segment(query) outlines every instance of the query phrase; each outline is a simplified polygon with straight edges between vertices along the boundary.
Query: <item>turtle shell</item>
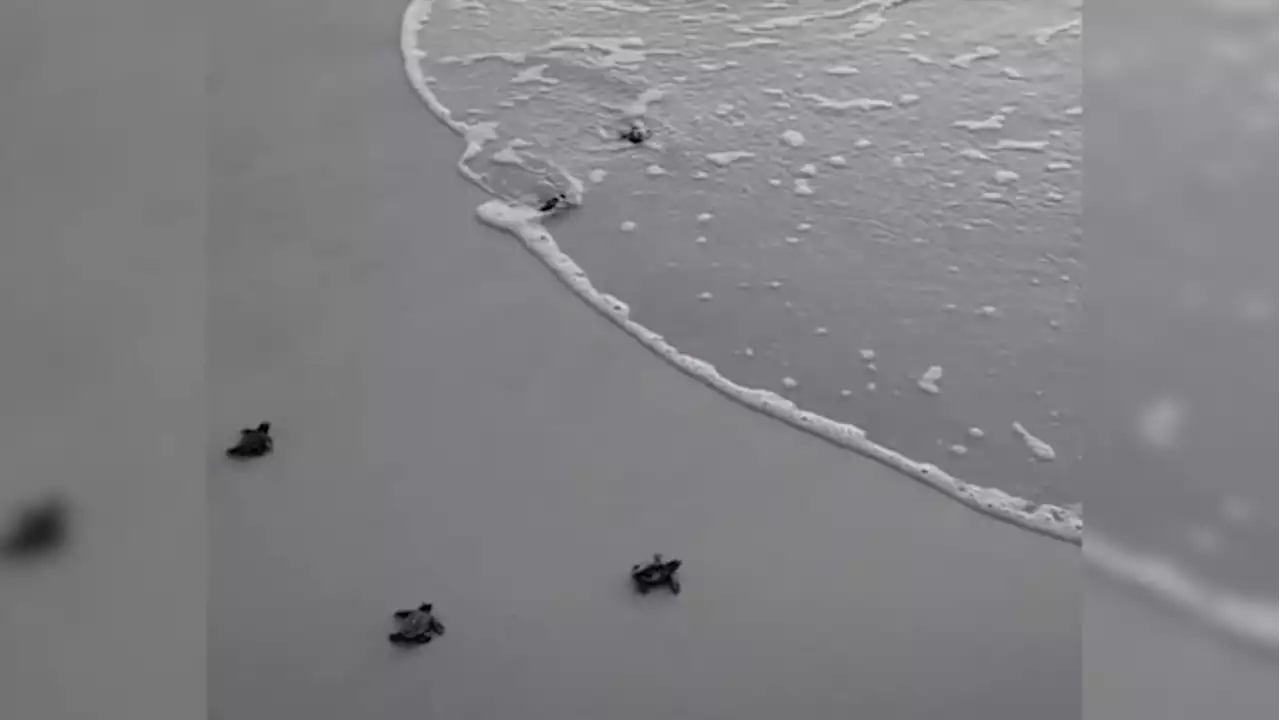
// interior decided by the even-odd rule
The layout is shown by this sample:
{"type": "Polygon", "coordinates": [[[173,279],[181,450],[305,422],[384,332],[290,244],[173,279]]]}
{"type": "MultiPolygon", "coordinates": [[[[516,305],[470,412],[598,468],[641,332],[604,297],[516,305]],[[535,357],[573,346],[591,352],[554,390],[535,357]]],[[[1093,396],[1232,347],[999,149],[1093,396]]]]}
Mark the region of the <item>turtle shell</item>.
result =
{"type": "Polygon", "coordinates": [[[413,637],[423,635],[432,632],[435,626],[434,618],[430,614],[420,611],[414,611],[402,620],[403,633],[407,636],[413,637]]]}

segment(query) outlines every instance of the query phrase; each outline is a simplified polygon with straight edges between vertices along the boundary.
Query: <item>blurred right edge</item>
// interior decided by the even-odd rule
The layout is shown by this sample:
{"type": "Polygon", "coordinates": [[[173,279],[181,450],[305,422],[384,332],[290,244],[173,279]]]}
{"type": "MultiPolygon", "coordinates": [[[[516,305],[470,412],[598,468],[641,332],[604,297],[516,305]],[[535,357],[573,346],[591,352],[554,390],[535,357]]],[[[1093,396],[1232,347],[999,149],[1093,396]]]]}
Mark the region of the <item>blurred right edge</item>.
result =
{"type": "Polygon", "coordinates": [[[1088,420],[1083,484],[1087,525],[1084,550],[1089,567],[1082,609],[1084,717],[1092,719],[1272,718],[1277,716],[1277,463],[1277,214],[1277,5],[1275,0],[1098,0],[1085,11],[1085,242],[1087,269],[1081,339],[1071,349],[1088,420]]]}

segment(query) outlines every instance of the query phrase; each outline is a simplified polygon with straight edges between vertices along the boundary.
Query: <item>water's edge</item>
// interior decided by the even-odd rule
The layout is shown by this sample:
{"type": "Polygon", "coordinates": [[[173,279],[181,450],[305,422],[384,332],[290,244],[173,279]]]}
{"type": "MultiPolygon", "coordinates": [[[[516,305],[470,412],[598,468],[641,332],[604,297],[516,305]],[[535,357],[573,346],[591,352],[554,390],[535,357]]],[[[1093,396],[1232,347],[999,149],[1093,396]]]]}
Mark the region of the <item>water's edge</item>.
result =
{"type": "MultiPolygon", "coordinates": [[[[1083,520],[1079,514],[1058,506],[1046,504],[1033,507],[1030,501],[1010,495],[998,489],[979,486],[957,479],[931,464],[914,461],[893,450],[868,440],[863,429],[798,408],[793,402],[771,391],[740,386],[719,373],[711,363],[683,353],[660,335],[629,318],[629,308],[620,300],[595,288],[579,265],[561,249],[541,223],[542,214],[531,208],[490,199],[476,209],[480,220],[515,236],[573,291],[630,336],[683,372],[741,404],[839,446],[878,461],[990,517],[1075,545],[1082,544],[1083,520]]],[[[485,181],[465,165],[467,160],[479,153],[486,142],[496,137],[490,124],[469,124],[453,119],[452,113],[431,90],[418,62],[426,55],[418,46],[418,31],[429,20],[434,0],[411,0],[402,20],[401,46],[407,78],[433,114],[467,141],[457,166],[463,176],[490,193],[485,181]]],[[[576,186],[573,193],[579,202],[582,188],[576,186]]]]}

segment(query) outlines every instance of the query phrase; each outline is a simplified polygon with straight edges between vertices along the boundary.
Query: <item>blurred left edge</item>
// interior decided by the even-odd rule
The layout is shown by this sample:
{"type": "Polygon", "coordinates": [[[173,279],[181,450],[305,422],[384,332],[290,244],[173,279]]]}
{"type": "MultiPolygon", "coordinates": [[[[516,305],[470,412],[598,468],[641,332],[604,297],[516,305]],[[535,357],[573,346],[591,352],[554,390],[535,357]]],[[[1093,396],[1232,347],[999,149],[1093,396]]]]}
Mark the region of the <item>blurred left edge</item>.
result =
{"type": "Polygon", "coordinates": [[[191,0],[8,0],[0,5],[0,528],[5,544],[0,563],[0,717],[27,720],[206,718],[206,563],[204,365],[206,183],[206,41],[200,7],[191,0]],[[13,538],[26,512],[27,538],[13,538]]]}

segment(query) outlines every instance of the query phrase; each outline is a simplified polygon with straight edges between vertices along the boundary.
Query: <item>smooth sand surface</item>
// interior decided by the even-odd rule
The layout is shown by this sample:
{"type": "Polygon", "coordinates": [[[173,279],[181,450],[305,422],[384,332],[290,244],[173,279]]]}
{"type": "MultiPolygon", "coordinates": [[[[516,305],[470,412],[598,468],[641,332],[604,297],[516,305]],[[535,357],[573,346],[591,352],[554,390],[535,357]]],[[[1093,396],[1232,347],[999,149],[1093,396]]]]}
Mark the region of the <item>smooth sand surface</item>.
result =
{"type": "Polygon", "coordinates": [[[397,40],[402,0],[327,3],[276,0],[212,7],[208,364],[210,408],[210,717],[225,720],[379,718],[1079,718],[1080,709],[1080,549],[983,517],[904,477],[729,402],[650,354],[579,301],[513,239],[476,223],[473,209],[485,198],[452,170],[462,144],[424,109],[403,78],[397,40]],[[400,651],[386,643],[393,609],[434,601],[449,634],[424,649],[400,651]],[[685,592],[677,599],[629,595],[626,570],[656,551],[684,559],[685,592]],[[273,421],[278,452],[263,461],[239,466],[220,457],[239,426],[273,421]]]}
{"type": "Polygon", "coordinates": [[[0,529],[7,537],[11,513],[56,491],[71,503],[70,538],[62,553],[35,563],[0,563],[0,717],[22,720],[188,718],[205,703],[205,483],[199,462],[205,442],[201,388],[204,372],[204,105],[201,34],[180,3],[73,2],[0,4],[0,385],[0,529]]]}

